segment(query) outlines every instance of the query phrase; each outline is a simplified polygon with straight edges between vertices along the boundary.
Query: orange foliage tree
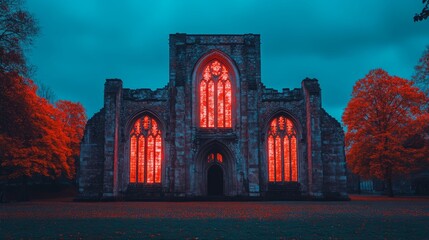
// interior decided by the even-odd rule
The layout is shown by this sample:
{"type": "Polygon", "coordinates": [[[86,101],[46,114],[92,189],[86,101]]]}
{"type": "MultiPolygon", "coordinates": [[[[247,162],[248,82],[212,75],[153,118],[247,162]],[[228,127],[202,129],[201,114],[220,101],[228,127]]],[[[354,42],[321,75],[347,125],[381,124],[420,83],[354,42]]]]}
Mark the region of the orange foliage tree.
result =
{"type": "Polygon", "coordinates": [[[0,119],[0,162],[1,166],[0,173],[2,178],[13,179],[22,177],[25,179],[29,177],[40,175],[55,178],[62,176],[72,179],[75,175],[74,159],[79,151],[79,142],[83,134],[82,125],[84,125],[86,120],[83,108],[80,104],[77,104],[66,101],[62,101],[58,103],[57,107],[51,104],[45,99],[36,95],[37,86],[30,80],[20,77],[16,74],[1,74],[1,79],[3,84],[0,84],[0,112],[2,112],[0,119]]]}
{"type": "Polygon", "coordinates": [[[395,76],[391,76],[381,68],[369,72],[366,77],[358,81],[353,88],[352,98],[346,108],[342,118],[344,124],[347,129],[346,136],[346,155],[348,167],[356,174],[366,177],[375,177],[385,181],[388,196],[393,196],[392,177],[397,174],[406,174],[418,169],[420,161],[425,158],[423,148],[407,148],[404,143],[417,134],[422,133],[425,124],[429,119],[428,113],[424,108],[427,98],[412,82],[395,76]]]}
{"type": "Polygon", "coordinates": [[[27,178],[35,176],[46,176],[54,179],[62,176],[73,180],[76,170],[75,161],[79,153],[79,144],[83,134],[83,130],[86,120],[84,110],[81,104],[67,101],[60,101],[53,105],[47,99],[37,95],[37,86],[30,80],[23,77],[28,75],[28,68],[25,60],[23,48],[25,44],[31,43],[32,39],[38,32],[38,28],[34,19],[29,13],[22,8],[23,0],[0,0],[0,142],[0,202],[2,194],[2,179],[23,179],[25,198],[27,198],[26,190],[27,178]]]}
{"type": "Polygon", "coordinates": [[[86,121],[87,120],[83,106],[79,103],[74,103],[69,101],[63,100],[59,100],[55,104],[60,113],[60,117],[59,119],[62,125],[62,130],[65,134],[69,140],[68,147],[71,151],[71,153],[68,157],[67,164],[70,168],[68,172],[68,177],[74,177],[75,174],[80,152],[80,142],[83,137],[86,121]]]}

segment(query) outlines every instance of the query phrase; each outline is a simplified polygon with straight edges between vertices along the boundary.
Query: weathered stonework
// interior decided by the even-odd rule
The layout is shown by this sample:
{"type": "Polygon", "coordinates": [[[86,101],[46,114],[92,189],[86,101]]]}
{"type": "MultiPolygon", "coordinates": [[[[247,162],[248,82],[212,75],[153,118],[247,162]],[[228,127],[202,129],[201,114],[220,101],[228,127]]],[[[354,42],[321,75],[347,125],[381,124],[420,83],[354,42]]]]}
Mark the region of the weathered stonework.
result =
{"type": "Polygon", "coordinates": [[[284,88],[282,92],[267,88],[261,83],[260,58],[260,36],[255,34],[235,35],[203,35],[171,34],[170,39],[170,65],[169,82],[166,87],[153,91],[149,89],[123,89],[121,80],[111,79],[106,81],[104,95],[104,108],[89,120],[85,132],[85,136],[81,145],[81,154],[79,174],[79,198],[98,200],[104,199],[151,198],[169,199],[174,198],[198,199],[207,195],[207,154],[214,150],[221,153],[225,158],[222,166],[223,176],[223,196],[231,198],[311,198],[322,199],[326,198],[347,199],[344,147],[344,134],[340,124],[321,107],[321,89],[316,79],[305,79],[302,83],[302,88],[290,90],[284,88]],[[231,68],[234,75],[232,125],[232,129],[199,129],[197,100],[198,94],[196,76],[199,68],[213,58],[220,59],[231,68]],[[133,124],[143,114],[149,114],[159,122],[163,141],[163,154],[161,180],[160,185],[140,184],[130,184],[130,130],[133,124]],[[298,150],[298,182],[281,185],[274,185],[268,182],[267,148],[267,131],[270,120],[278,114],[283,114],[292,120],[297,128],[298,150]]]}

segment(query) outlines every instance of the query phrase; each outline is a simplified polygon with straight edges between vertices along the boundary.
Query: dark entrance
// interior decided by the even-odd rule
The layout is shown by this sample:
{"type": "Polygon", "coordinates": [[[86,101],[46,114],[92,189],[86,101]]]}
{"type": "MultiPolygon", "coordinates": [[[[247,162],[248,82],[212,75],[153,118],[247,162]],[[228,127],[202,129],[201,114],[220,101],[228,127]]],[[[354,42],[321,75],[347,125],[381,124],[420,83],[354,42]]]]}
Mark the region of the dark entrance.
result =
{"type": "Polygon", "coordinates": [[[207,192],[209,196],[222,196],[223,194],[223,171],[222,169],[219,165],[215,164],[208,169],[207,180],[207,192]]]}

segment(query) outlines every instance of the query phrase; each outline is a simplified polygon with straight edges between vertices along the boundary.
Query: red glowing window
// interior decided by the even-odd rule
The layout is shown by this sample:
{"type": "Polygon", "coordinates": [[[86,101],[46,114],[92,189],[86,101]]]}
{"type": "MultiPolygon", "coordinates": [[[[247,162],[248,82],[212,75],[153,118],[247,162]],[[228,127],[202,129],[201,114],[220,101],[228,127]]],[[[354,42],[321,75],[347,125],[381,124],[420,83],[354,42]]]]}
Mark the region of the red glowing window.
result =
{"type": "Polygon", "coordinates": [[[152,118],[146,115],[140,118],[135,122],[130,134],[130,183],[161,183],[161,173],[162,151],[162,139],[161,132],[159,129],[159,124],[152,118]]]}
{"type": "Polygon", "coordinates": [[[267,139],[268,159],[268,178],[269,182],[289,182],[298,180],[297,155],[297,142],[295,126],[291,120],[283,116],[279,116],[271,121],[267,139]]]}
{"type": "Polygon", "coordinates": [[[218,61],[214,60],[205,66],[199,86],[200,96],[199,100],[200,116],[200,126],[203,128],[232,128],[232,85],[227,68],[218,61]]]}
{"type": "Polygon", "coordinates": [[[208,155],[207,160],[209,163],[214,162],[223,163],[223,158],[222,154],[218,153],[211,153],[209,154],[208,155]]]}

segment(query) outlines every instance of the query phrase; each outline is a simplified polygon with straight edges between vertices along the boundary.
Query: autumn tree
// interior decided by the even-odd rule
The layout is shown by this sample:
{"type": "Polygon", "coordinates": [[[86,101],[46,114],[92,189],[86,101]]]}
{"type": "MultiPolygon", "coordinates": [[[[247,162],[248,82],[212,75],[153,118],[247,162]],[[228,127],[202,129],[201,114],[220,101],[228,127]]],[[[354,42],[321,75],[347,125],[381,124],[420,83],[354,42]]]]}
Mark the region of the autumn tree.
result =
{"type": "Polygon", "coordinates": [[[69,140],[68,145],[72,153],[67,158],[69,168],[69,172],[66,173],[69,178],[74,178],[78,161],[80,154],[80,142],[83,137],[86,121],[87,120],[84,108],[80,103],[75,103],[68,101],[64,100],[56,101],[56,107],[60,114],[60,120],[62,124],[62,130],[66,135],[69,140]]]}
{"type": "Polygon", "coordinates": [[[23,53],[26,44],[31,43],[32,37],[36,34],[38,29],[32,16],[22,9],[22,0],[0,0],[0,136],[0,188],[2,180],[22,179],[25,187],[28,178],[35,176],[43,176],[55,179],[61,177],[73,179],[76,171],[75,162],[79,154],[79,144],[83,134],[83,129],[86,121],[85,112],[81,104],[67,101],[59,101],[53,105],[54,97],[53,91],[44,84],[39,90],[32,80],[24,77],[28,75],[28,70],[23,53]]]}
{"type": "Polygon", "coordinates": [[[36,94],[37,86],[30,80],[15,74],[14,78],[10,76],[1,79],[0,90],[0,110],[2,114],[0,118],[0,180],[21,179],[25,190],[26,188],[27,180],[35,176],[44,176],[53,179],[64,177],[74,179],[76,171],[75,162],[79,155],[79,146],[83,133],[84,126],[86,122],[85,112],[81,104],[68,101],[58,101],[55,106],[36,94]]]}
{"type": "Polygon", "coordinates": [[[410,148],[406,146],[405,142],[414,136],[422,132],[425,124],[429,119],[428,112],[423,108],[428,99],[422,92],[409,81],[395,76],[391,76],[382,69],[371,70],[363,79],[357,82],[353,89],[352,97],[345,110],[342,119],[347,130],[346,135],[346,157],[348,166],[354,173],[364,177],[375,177],[385,181],[388,195],[393,197],[392,180],[393,176],[412,172],[418,168],[421,160],[425,159],[424,152],[421,148],[410,148]]]}
{"type": "Polygon", "coordinates": [[[36,96],[31,93],[36,90],[32,82],[24,78],[20,77],[15,73],[1,73],[0,78],[1,81],[0,88],[0,162],[1,166],[0,171],[0,176],[5,176],[6,172],[4,166],[5,162],[11,160],[13,155],[19,151],[23,145],[28,145],[27,140],[31,136],[41,134],[32,126],[31,118],[33,109],[30,103],[34,102],[36,96]]]}
{"type": "Polygon", "coordinates": [[[416,14],[415,13],[414,20],[415,22],[424,20],[428,18],[429,16],[429,0],[422,0],[422,2],[424,5],[424,6],[421,12],[416,14]]]}
{"type": "Polygon", "coordinates": [[[418,63],[415,67],[415,72],[412,78],[412,79],[416,84],[416,85],[424,91],[427,96],[429,96],[429,46],[427,46],[420,59],[418,63]]]}
{"type": "Polygon", "coordinates": [[[35,175],[46,176],[54,178],[67,174],[69,168],[67,164],[67,158],[71,155],[71,151],[68,146],[69,139],[62,129],[62,125],[60,121],[60,112],[45,99],[37,96],[36,92],[37,88],[32,81],[21,77],[20,78],[16,73],[14,77],[10,76],[2,79],[2,83],[0,89],[0,111],[2,115],[0,119],[0,161],[1,165],[0,176],[3,179],[22,179],[25,186],[27,179],[35,175]]]}
{"type": "Polygon", "coordinates": [[[0,73],[13,72],[17,72],[18,74],[26,76],[28,70],[23,53],[24,47],[31,43],[33,38],[38,33],[38,28],[35,19],[26,11],[22,8],[23,2],[20,0],[0,0],[0,73]]]}

